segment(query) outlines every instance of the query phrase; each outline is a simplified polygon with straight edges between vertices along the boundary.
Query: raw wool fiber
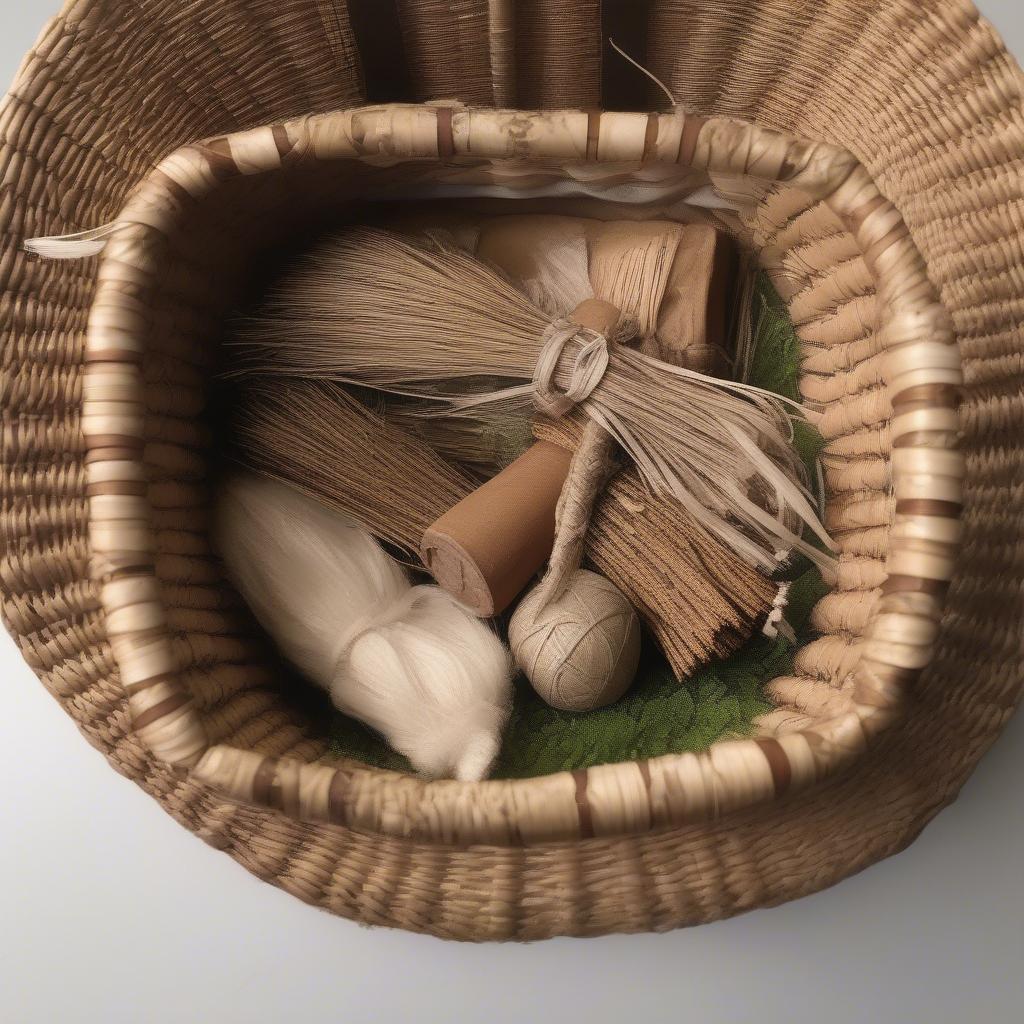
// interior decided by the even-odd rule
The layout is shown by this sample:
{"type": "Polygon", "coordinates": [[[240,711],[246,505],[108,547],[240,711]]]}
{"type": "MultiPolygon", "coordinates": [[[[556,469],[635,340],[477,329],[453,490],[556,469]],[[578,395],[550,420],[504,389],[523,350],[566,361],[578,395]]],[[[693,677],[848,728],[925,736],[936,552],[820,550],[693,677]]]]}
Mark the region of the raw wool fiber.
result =
{"type": "Polygon", "coordinates": [[[217,545],[231,575],[258,620],[278,645],[282,654],[311,680],[329,692],[333,705],[373,727],[423,775],[477,781],[486,776],[498,750],[509,707],[511,671],[509,655],[491,629],[435,585],[416,585],[365,529],[283,484],[249,472],[231,477],[220,489],[217,514],[217,545]]]}
{"type": "MultiPolygon", "coordinates": [[[[637,677],[626,697],[610,706],[582,715],[549,707],[522,678],[516,684],[512,716],[492,775],[497,778],[522,778],[669,753],[699,752],[725,737],[751,735],[757,719],[774,707],[762,691],[768,681],[791,670],[795,646],[783,636],[756,638],[731,655],[698,670],[681,684],[652,637],[645,635],[637,677]]],[[[759,273],[755,291],[754,379],[759,385],[784,393],[796,387],[800,342],[768,277],[759,273]]],[[[396,770],[408,770],[408,765],[367,728],[343,716],[336,716],[331,733],[331,755],[396,770]]],[[[817,570],[802,561],[786,574],[792,580],[786,617],[801,644],[813,636],[808,617],[813,606],[827,591],[817,570]]],[[[809,430],[807,456],[812,459],[819,441],[809,430]]]]}

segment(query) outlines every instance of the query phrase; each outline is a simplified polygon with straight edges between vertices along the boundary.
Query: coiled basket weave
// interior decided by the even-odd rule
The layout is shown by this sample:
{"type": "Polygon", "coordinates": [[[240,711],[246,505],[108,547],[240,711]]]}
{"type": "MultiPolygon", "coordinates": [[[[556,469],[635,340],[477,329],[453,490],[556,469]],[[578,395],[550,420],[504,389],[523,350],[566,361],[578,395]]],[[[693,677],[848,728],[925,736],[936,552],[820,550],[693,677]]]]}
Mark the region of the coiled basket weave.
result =
{"type": "Polygon", "coordinates": [[[843,4],[658,0],[643,4],[293,0],[72,0],[28,56],[3,108],[3,328],[2,596],[4,620],[32,667],[93,744],[188,827],[263,878],[343,916],[457,938],[494,939],[674,928],[816,891],[905,846],[959,788],[1015,707],[1021,695],[1024,491],[1024,114],[1020,71],[970,5],[952,0],[849,0],[843,4]],[[838,584],[813,613],[820,638],[800,650],[756,736],[691,753],[512,782],[432,782],[327,758],[325,740],[281,692],[264,645],[239,626],[238,603],[207,543],[212,438],[208,378],[225,316],[245,290],[255,256],[294,233],[370,199],[464,188],[612,191],[623,184],[678,197],[710,192],[736,209],[724,214],[784,295],[803,345],[804,397],[821,407],[829,523],[841,550],[838,584]],[[23,252],[24,239],[114,224],[104,253],[78,262],[41,262],[23,252]],[[675,93],[673,109],[603,43],[611,34],[675,93]]]}

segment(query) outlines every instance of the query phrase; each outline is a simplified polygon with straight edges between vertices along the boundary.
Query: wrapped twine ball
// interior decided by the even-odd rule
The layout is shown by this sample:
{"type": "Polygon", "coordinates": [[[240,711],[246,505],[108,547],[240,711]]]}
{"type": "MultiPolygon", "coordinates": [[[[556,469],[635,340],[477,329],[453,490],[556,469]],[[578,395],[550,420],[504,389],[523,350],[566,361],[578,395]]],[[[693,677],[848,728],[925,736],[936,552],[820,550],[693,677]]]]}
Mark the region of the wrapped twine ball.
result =
{"type": "Polygon", "coordinates": [[[509,640],[513,655],[540,696],[554,708],[572,711],[587,711],[607,705],[618,699],[632,683],[638,664],[640,649],[640,628],[638,616],[630,603],[612,583],[594,572],[580,569],[573,576],[560,597],[545,604],[542,588],[537,587],[524,598],[512,616],[509,627],[509,640]]]}

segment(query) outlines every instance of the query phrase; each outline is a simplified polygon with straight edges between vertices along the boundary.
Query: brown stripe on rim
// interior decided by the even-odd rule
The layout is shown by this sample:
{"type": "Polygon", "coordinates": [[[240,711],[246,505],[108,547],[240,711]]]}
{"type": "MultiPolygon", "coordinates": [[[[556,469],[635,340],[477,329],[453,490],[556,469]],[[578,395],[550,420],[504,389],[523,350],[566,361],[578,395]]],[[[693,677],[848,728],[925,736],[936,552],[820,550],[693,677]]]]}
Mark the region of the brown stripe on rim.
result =
{"type": "Polygon", "coordinates": [[[273,807],[279,807],[281,803],[281,793],[280,788],[276,781],[277,770],[277,762],[275,758],[265,757],[260,763],[254,774],[252,785],[253,800],[258,804],[273,807]]]}
{"type": "Polygon", "coordinates": [[[855,232],[859,230],[870,215],[882,207],[889,205],[887,200],[879,194],[860,206],[846,213],[843,218],[851,229],[855,232]]]}
{"type": "Polygon", "coordinates": [[[155,169],[150,174],[150,180],[166,189],[170,194],[183,203],[187,204],[194,201],[192,196],[185,187],[165,172],[159,169],[155,169]]]}
{"type": "Polygon", "coordinates": [[[940,598],[944,596],[949,586],[949,581],[931,579],[906,575],[895,574],[887,577],[881,588],[882,595],[901,593],[921,593],[940,598]]]}
{"type": "Polygon", "coordinates": [[[947,408],[959,408],[963,388],[958,385],[942,383],[920,384],[905,389],[890,397],[894,411],[904,412],[919,409],[929,409],[937,406],[947,408]]]}
{"type": "Polygon", "coordinates": [[[229,140],[225,138],[220,138],[195,146],[196,150],[204,157],[214,177],[219,181],[225,181],[240,175],[241,171],[233,155],[229,140]]]}
{"type": "Polygon", "coordinates": [[[902,434],[893,439],[892,447],[897,449],[922,447],[940,450],[953,450],[958,447],[959,436],[949,430],[926,430],[912,431],[906,434],[902,434]],[[943,444],[937,446],[936,441],[942,439],[943,444]]]}
{"type": "Polygon", "coordinates": [[[571,772],[575,785],[575,800],[577,807],[579,823],[580,836],[584,838],[593,838],[595,834],[594,830],[592,812],[587,794],[588,780],[588,770],[582,769],[571,772]]]}
{"type": "Polygon", "coordinates": [[[904,499],[897,501],[894,512],[898,515],[917,515],[931,517],[956,518],[960,516],[963,508],[962,503],[936,499],[918,498],[904,499]]]}
{"type": "Polygon", "coordinates": [[[271,129],[276,148],[282,161],[294,150],[294,142],[290,137],[286,128],[280,124],[274,124],[271,129]]]}
{"type": "Polygon", "coordinates": [[[443,160],[451,160],[455,154],[455,149],[453,131],[453,108],[449,106],[437,107],[436,115],[437,123],[437,145],[439,157],[443,160]]]}
{"type": "Polygon", "coordinates": [[[788,790],[792,781],[792,769],[789,759],[780,743],[776,739],[769,737],[754,739],[764,755],[772,776],[776,796],[780,796],[788,790]]]}
{"type": "Polygon", "coordinates": [[[186,692],[178,692],[138,714],[133,714],[132,719],[133,728],[137,730],[142,729],[167,716],[187,705],[191,702],[191,698],[186,692]]]}
{"type": "Polygon", "coordinates": [[[637,768],[643,782],[648,809],[649,820],[653,825],[654,817],[654,809],[652,797],[652,781],[649,760],[643,759],[635,762],[637,768]]]}
{"type": "Polygon", "coordinates": [[[902,219],[880,238],[872,242],[864,251],[864,255],[869,265],[874,265],[878,258],[888,249],[909,237],[909,232],[902,219]]]}
{"type": "Polygon", "coordinates": [[[125,579],[140,577],[155,577],[155,554],[149,562],[137,562],[119,567],[104,574],[103,579],[107,581],[117,581],[125,579]]]}
{"type": "Polygon", "coordinates": [[[145,641],[165,639],[169,639],[168,634],[168,630],[166,624],[159,624],[143,628],[136,628],[122,632],[117,634],[108,632],[111,637],[121,637],[129,635],[136,641],[145,641]]]}
{"type": "Polygon", "coordinates": [[[105,363],[122,364],[126,363],[139,364],[143,363],[143,355],[141,351],[126,349],[105,349],[91,350],[87,349],[83,356],[83,361],[88,364],[105,363]]]}
{"type": "Polygon", "coordinates": [[[160,684],[177,685],[177,675],[173,673],[163,673],[129,684],[124,684],[126,691],[130,694],[140,693],[152,688],[160,684]]]}
{"type": "Polygon", "coordinates": [[[684,116],[676,162],[689,167],[692,163],[698,139],[700,132],[706,123],[706,119],[690,114],[684,116]]]}
{"type": "Polygon", "coordinates": [[[647,120],[645,131],[642,159],[646,161],[652,158],[656,150],[660,127],[660,117],[655,112],[647,115],[647,120]]]}
{"type": "Polygon", "coordinates": [[[348,789],[348,778],[341,770],[334,772],[328,788],[328,818],[330,822],[341,825],[348,825],[348,814],[345,799],[348,789]]]}
{"type": "Polygon", "coordinates": [[[597,110],[591,110],[587,112],[588,122],[587,126],[586,159],[590,161],[598,161],[601,123],[601,111],[597,110]]]}
{"type": "Polygon", "coordinates": [[[105,481],[107,482],[88,484],[86,488],[86,497],[107,496],[146,496],[148,489],[147,483],[143,481],[105,481]]]}

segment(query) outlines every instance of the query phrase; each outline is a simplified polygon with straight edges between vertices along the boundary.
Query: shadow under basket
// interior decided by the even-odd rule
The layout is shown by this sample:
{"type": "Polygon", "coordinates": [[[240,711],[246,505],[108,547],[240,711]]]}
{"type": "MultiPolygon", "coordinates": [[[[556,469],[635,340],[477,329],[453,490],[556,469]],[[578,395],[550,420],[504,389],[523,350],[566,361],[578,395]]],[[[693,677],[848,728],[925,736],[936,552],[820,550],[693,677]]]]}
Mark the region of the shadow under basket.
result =
{"type": "MultiPolygon", "coordinates": [[[[27,657],[116,766],[156,794],[179,820],[268,880],[344,916],[457,938],[525,938],[663,928],[707,920],[811,892],[904,845],[959,784],[931,793],[927,761],[911,758],[904,731],[911,688],[944,639],[939,618],[962,538],[966,458],[960,450],[962,370],[954,324],[901,213],[851,151],[726,117],[671,113],[506,111],[442,103],[364,107],[304,117],[185,145],[164,157],[127,191],[96,261],[42,264],[16,257],[8,282],[28,266],[36,276],[32,303],[73,311],[41,324],[46,344],[23,343],[3,364],[13,389],[5,410],[4,615],[27,657]],[[327,733],[281,694],[278,669],[251,630],[207,538],[217,445],[210,406],[226,318],[243,301],[263,254],[330,220],[358,219],[366,204],[471,196],[517,204],[520,196],[614,204],[617,216],[669,216],[682,203],[732,230],[784,298],[801,343],[801,390],[822,416],[826,523],[839,547],[838,578],[811,613],[818,637],[796,651],[791,675],[767,687],[781,697],[750,738],[718,741],[707,750],[523,778],[470,783],[434,781],[331,758],[327,733]]],[[[957,763],[973,762],[985,742],[974,739],[957,763]]],[[[17,236],[42,233],[28,216],[17,236]]]]}

